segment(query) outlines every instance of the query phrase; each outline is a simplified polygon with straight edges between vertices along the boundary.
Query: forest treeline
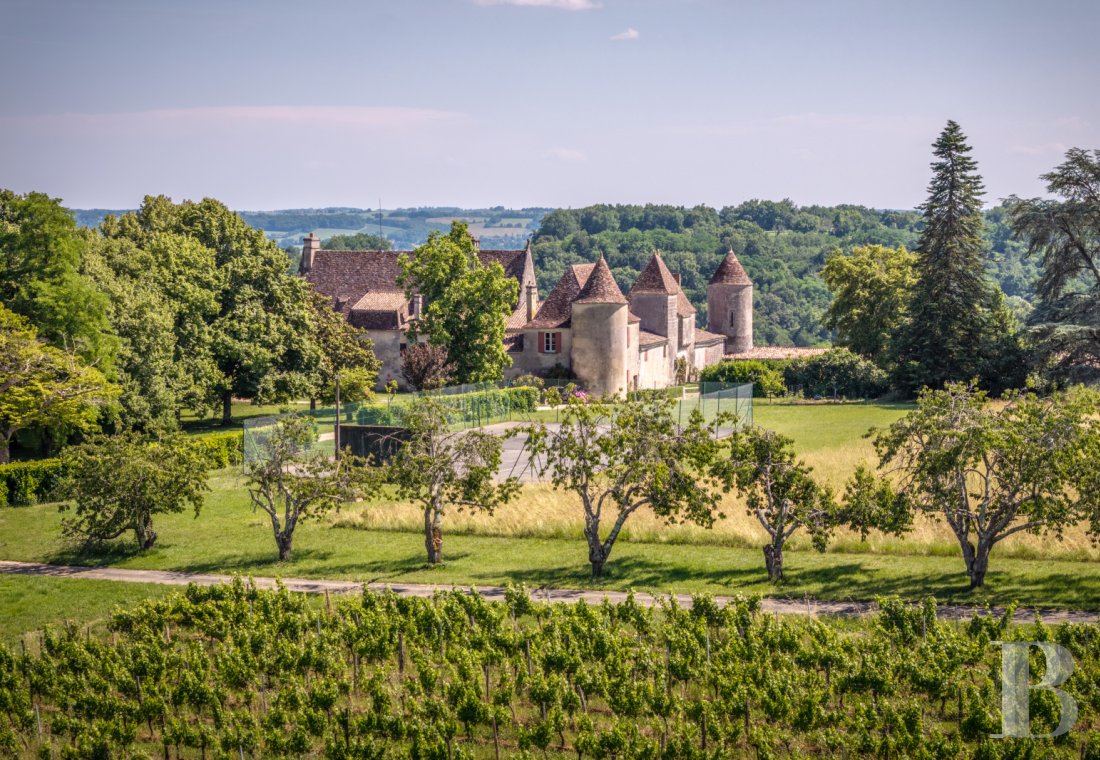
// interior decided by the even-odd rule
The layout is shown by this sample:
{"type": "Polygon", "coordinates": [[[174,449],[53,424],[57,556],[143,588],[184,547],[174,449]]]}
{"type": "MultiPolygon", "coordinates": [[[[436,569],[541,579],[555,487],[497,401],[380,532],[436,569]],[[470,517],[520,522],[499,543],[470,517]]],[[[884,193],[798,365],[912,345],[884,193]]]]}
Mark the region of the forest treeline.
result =
{"type": "MultiPolygon", "coordinates": [[[[706,289],[710,276],[732,246],[755,284],[754,340],[758,345],[826,345],[832,336],[821,320],[832,296],[819,274],[831,252],[869,244],[914,247],[923,228],[920,212],[879,210],[853,205],[825,206],[798,206],[788,199],[780,201],[752,200],[719,210],[703,205],[692,207],[664,205],[596,205],[578,209],[559,209],[544,216],[533,245],[540,290],[546,295],[569,264],[590,262],[600,253],[606,258],[622,290],[627,291],[655,250],[659,250],[672,271],[681,273],[683,288],[698,312],[698,325],[706,325],[706,289]]],[[[984,212],[989,276],[1001,286],[1018,317],[1029,312],[1038,275],[1038,262],[1024,258],[1025,245],[1013,239],[1004,205],[984,212]]]]}

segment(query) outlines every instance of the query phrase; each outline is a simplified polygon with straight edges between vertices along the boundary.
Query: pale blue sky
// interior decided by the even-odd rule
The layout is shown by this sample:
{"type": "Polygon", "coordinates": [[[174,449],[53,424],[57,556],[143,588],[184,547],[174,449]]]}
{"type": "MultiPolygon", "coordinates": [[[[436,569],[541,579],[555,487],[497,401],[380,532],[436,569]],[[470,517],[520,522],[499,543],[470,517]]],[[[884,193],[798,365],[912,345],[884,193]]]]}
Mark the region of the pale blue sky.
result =
{"type": "Polygon", "coordinates": [[[949,117],[958,120],[970,138],[992,201],[1012,193],[1031,196],[1067,147],[1100,148],[1099,4],[1093,0],[985,1],[583,0],[0,0],[0,187],[48,192],[75,207],[130,207],[149,192],[184,197],[214,196],[241,210],[317,206],[430,205],[580,206],[595,202],[737,203],[750,198],[790,198],[799,204],[852,202],[879,207],[912,207],[922,200],[928,179],[929,145],[949,117]]]}

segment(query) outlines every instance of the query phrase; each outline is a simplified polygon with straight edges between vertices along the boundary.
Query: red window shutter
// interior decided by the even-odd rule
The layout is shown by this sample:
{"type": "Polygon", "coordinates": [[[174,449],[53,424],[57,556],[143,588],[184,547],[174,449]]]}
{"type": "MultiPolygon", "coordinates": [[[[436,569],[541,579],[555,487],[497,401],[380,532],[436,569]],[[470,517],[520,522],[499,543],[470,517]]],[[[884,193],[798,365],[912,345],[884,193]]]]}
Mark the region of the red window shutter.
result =
{"type": "Polygon", "coordinates": [[[556,331],[553,335],[553,348],[555,353],[560,352],[561,348],[561,333],[556,331]]]}
{"type": "Polygon", "coordinates": [[[538,353],[545,353],[545,333],[537,333],[538,349],[538,353]]]}

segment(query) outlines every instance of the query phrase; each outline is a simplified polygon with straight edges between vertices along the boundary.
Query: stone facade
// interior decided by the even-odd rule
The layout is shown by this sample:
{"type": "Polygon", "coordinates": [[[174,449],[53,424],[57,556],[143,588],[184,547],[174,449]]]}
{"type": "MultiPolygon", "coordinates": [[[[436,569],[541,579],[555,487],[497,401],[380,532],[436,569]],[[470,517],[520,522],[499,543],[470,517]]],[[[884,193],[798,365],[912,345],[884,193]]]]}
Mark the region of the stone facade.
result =
{"type": "MultiPolygon", "coordinates": [[[[540,375],[563,370],[572,373],[580,386],[595,394],[671,386],[701,368],[721,360],[728,351],[744,351],[752,348],[752,283],[731,250],[708,285],[708,331],[695,327],[696,311],[680,287],[679,276],[669,271],[659,253],[653,256],[626,296],[619,289],[606,262],[570,265],[544,302],[539,299],[530,245],[523,251],[478,251],[483,263],[496,261],[519,283],[519,297],[507,324],[506,347],[514,365],[505,372],[509,378],[528,373],[540,375]]],[[[399,252],[369,251],[322,251],[314,235],[305,239],[300,273],[320,292],[333,299],[333,306],[371,338],[383,368],[379,377],[379,387],[394,379],[402,385],[401,362],[409,323],[419,316],[420,296],[410,298],[397,286],[399,252]]]]}

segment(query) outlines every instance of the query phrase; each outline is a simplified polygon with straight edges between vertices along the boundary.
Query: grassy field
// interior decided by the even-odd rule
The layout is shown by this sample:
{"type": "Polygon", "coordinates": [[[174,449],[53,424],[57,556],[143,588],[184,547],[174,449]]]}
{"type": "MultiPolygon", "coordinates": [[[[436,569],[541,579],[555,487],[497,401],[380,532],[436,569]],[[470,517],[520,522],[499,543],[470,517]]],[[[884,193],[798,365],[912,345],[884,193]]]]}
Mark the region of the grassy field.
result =
{"type": "MultiPolygon", "coordinates": [[[[524,583],[529,586],[591,587],[578,503],[547,485],[525,486],[521,498],[491,516],[451,513],[445,520],[444,566],[425,566],[421,516],[414,507],[389,498],[350,507],[319,522],[302,524],[296,535],[293,561],[278,563],[267,515],[252,512],[239,470],[229,469],[211,475],[211,491],[199,519],[187,513],[158,519],[158,546],[141,555],[122,542],[106,553],[85,554],[59,541],[60,516],[55,504],[0,510],[0,559],[204,572],[469,585],[524,583]]],[[[727,497],[722,505],[726,516],[711,531],[687,526],[666,527],[644,512],[634,515],[618,543],[599,587],[659,591],[766,594],[791,598],[868,599],[891,593],[914,598],[933,595],[945,601],[1001,604],[1019,600],[1027,605],[1100,610],[1100,568],[1096,551],[1081,531],[1069,531],[1063,542],[1031,536],[1018,537],[995,548],[986,590],[974,593],[967,590],[958,545],[941,525],[925,521],[903,540],[872,536],[867,543],[844,534],[822,555],[796,537],[787,556],[788,581],[777,588],[766,583],[761,548],[764,534],[735,498],[727,497]]],[[[874,461],[872,445],[864,436],[869,428],[886,426],[910,407],[892,404],[801,405],[757,403],[756,422],[794,437],[799,453],[837,490],[859,461],[874,461]]],[[[10,631],[62,618],[73,606],[50,583],[77,583],[52,579],[0,578],[0,609],[13,614],[10,631]],[[20,590],[21,584],[41,583],[37,590],[20,590]],[[32,593],[42,594],[43,604],[34,604],[32,593]]],[[[109,588],[91,580],[78,596],[92,601],[73,612],[99,617],[117,601],[109,588]]]]}

